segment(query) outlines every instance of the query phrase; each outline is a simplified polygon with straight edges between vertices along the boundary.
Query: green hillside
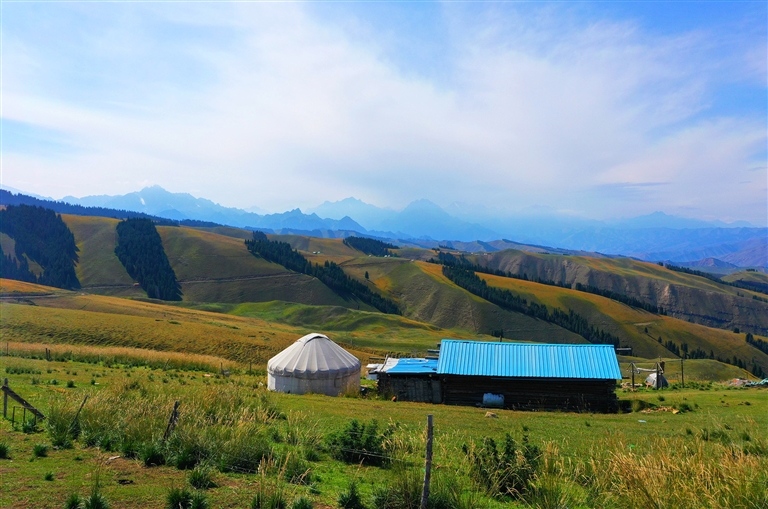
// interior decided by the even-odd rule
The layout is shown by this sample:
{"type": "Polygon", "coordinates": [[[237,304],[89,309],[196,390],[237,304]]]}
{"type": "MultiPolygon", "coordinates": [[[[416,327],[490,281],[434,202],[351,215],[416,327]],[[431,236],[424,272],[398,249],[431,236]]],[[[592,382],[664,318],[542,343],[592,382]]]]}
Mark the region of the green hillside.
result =
{"type": "Polygon", "coordinates": [[[76,267],[76,274],[81,283],[83,290],[94,293],[126,297],[146,297],[146,293],[139,285],[134,286],[134,281],[128,274],[115,254],[114,250],[117,244],[117,234],[115,229],[120,220],[107,218],[66,215],[61,215],[65,222],[74,235],[79,251],[79,262],[76,267]]]}

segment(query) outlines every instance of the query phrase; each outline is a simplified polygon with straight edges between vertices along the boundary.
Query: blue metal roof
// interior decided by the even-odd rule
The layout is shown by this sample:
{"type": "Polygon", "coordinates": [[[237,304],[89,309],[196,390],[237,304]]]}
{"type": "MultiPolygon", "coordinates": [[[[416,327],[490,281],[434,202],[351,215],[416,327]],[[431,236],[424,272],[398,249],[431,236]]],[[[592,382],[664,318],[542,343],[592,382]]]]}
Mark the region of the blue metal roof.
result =
{"type": "Polygon", "coordinates": [[[437,372],[438,360],[436,359],[410,358],[400,358],[396,365],[385,370],[387,374],[431,374],[437,372]]]}
{"type": "Polygon", "coordinates": [[[485,342],[454,340],[442,340],[437,370],[438,374],[505,377],[542,378],[621,379],[621,374],[613,345],[553,344],[485,342]]]}

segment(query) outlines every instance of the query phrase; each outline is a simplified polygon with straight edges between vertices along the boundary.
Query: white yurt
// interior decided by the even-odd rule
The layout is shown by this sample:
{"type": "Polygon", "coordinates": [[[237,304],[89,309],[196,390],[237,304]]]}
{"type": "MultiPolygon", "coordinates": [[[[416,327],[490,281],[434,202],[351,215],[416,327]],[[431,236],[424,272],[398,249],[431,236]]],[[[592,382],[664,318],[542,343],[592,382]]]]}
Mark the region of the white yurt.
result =
{"type": "Polygon", "coordinates": [[[326,336],[315,332],[302,337],[290,346],[268,361],[268,386],[269,390],[294,394],[316,393],[336,396],[349,391],[359,391],[361,364],[357,358],[332,341],[326,336]]]}

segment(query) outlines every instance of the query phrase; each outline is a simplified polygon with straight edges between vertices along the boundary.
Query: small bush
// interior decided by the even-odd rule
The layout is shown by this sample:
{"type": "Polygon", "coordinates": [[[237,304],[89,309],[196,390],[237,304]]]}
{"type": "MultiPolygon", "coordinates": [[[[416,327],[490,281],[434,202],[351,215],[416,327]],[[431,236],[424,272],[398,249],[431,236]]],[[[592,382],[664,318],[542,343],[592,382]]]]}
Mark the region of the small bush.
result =
{"type": "Polygon", "coordinates": [[[73,388],[75,387],[75,383],[74,380],[68,380],[66,386],[68,388],[73,388]]]}
{"type": "Polygon", "coordinates": [[[64,505],[64,509],[81,509],[84,502],[81,496],[77,493],[71,493],[67,498],[64,505]]]}
{"type": "Polygon", "coordinates": [[[286,458],[283,468],[285,480],[290,483],[306,485],[311,483],[311,471],[307,463],[296,454],[289,454],[286,458]]]}
{"type": "Polygon", "coordinates": [[[364,463],[372,465],[383,465],[389,463],[389,459],[386,454],[385,444],[391,437],[394,432],[394,428],[390,426],[383,430],[379,428],[378,422],[374,419],[368,424],[353,420],[342,430],[329,435],[326,440],[328,448],[335,458],[350,463],[364,463]]]}
{"type": "Polygon", "coordinates": [[[89,496],[85,499],[84,504],[84,509],[109,509],[109,504],[106,498],[100,491],[97,483],[89,496]]]}
{"type": "Polygon", "coordinates": [[[0,459],[9,459],[10,457],[10,447],[8,443],[4,442],[0,442],[0,459]]]}
{"type": "Polygon", "coordinates": [[[44,476],[44,480],[49,481],[53,481],[55,478],[53,472],[48,471],[44,476]]]}
{"type": "Polygon", "coordinates": [[[347,491],[340,493],[338,500],[339,509],[367,509],[361,498],[357,488],[356,482],[352,481],[349,485],[347,491]]]}
{"type": "Polygon", "coordinates": [[[33,455],[36,457],[46,457],[48,454],[49,447],[45,444],[35,444],[33,448],[33,455]]]}
{"type": "Polygon", "coordinates": [[[192,487],[200,490],[204,490],[216,487],[216,483],[212,479],[213,470],[210,466],[199,465],[189,472],[187,480],[192,487]]]}
{"type": "Polygon", "coordinates": [[[287,503],[283,491],[280,487],[270,485],[262,481],[259,485],[258,490],[251,504],[251,509],[287,509],[287,503]]]}
{"type": "Polygon", "coordinates": [[[486,438],[480,443],[469,446],[464,444],[462,449],[469,461],[471,478],[479,485],[487,489],[490,494],[499,495],[508,495],[519,497],[524,493],[537,473],[542,454],[541,449],[537,446],[529,444],[527,436],[523,436],[522,443],[518,443],[508,432],[505,437],[503,445],[500,450],[493,438],[486,438]]]}
{"type": "Polygon", "coordinates": [[[191,492],[185,488],[171,487],[166,496],[166,507],[169,509],[175,509],[188,508],[191,504],[191,492]]]}
{"type": "Polygon", "coordinates": [[[146,467],[160,466],[165,464],[165,458],[159,446],[153,442],[147,442],[140,447],[138,451],[138,457],[146,467]]]}
{"type": "Polygon", "coordinates": [[[307,498],[302,496],[294,500],[289,509],[313,509],[313,505],[311,501],[307,498]]]}

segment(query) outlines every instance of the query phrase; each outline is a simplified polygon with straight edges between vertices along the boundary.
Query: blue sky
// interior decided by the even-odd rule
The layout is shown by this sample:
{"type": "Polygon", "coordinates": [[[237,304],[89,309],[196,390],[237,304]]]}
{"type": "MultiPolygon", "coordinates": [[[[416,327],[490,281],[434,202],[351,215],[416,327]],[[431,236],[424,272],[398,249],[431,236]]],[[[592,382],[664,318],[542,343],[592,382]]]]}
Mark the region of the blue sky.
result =
{"type": "Polygon", "coordinates": [[[768,212],[768,97],[766,61],[768,14],[766,2],[545,2],[67,3],[2,3],[2,184],[46,196],[124,194],[152,184],[205,197],[226,205],[281,211],[354,196],[376,205],[397,208],[424,197],[444,206],[457,201],[502,215],[545,207],[553,213],[594,218],[628,217],[658,210],[687,217],[766,224],[768,212]]]}

